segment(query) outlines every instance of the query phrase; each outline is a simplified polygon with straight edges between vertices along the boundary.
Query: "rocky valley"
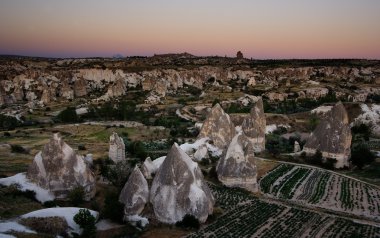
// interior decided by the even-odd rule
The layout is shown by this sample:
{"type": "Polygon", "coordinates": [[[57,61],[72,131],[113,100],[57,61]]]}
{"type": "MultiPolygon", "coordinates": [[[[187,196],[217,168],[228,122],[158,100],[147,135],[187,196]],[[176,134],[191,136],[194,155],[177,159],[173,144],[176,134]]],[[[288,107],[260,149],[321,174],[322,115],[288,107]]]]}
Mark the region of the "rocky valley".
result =
{"type": "Polygon", "coordinates": [[[380,237],[380,61],[372,60],[252,60],[244,58],[212,57],[199,57],[184,53],[160,55],[149,57],[58,59],[6,56],[0,57],[0,235],[20,237],[31,235],[53,237],[57,235],[70,236],[83,232],[73,220],[78,208],[83,208],[96,218],[96,237],[380,237]],[[35,228],[26,217],[41,213],[52,220],[57,219],[63,228],[59,232],[35,228]],[[55,209],[64,209],[72,212],[57,214],[55,209]]]}

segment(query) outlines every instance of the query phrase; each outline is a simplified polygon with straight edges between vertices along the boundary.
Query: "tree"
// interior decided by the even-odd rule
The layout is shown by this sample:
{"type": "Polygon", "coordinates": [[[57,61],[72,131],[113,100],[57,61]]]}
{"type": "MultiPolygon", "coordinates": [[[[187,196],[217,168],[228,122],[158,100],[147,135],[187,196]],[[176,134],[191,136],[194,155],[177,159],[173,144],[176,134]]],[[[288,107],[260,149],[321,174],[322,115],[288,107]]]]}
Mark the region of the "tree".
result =
{"type": "Polygon", "coordinates": [[[80,209],[78,213],[74,216],[74,220],[83,230],[81,237],[86,238],[91,238],[96,236],[96,228],[95,223],[96,219],[95,217],[91,215],[90,211],[87,209],[80,209]]]}
{"type": "Polygon", "coordinates": [[[68,196],[69,199],[74,206],[78,206],[82,204],[84,201],[85,192],[83,187],[81,186],[79,186],[71,190],[68,196]]]}
{"type": "Polygon", "coordinates": [[[176,226],[186,228],[190,228],[199,229],[200,225],[199,221],[195,216],[188,214],[187,214],[183,217],[182,221],[177,222],[176,225],[176,226]]]}
{"type": "Polygon", "coordinates": [[[124,206],[123,204],[119,202],[119,193],[114,191],[108,191],[105,196],[104,207],[102,211],[102,214],[104,217],[116,222],[123,222],[124,210],[124,206]]]}
{"type": "Polygon", "coordinates": [[[369,148],[364,144],[359,144],[359,145],[352,148],[351,149],[351,159],[350,159],[353,165],[357,166],[360,170],[361,169],[365,166],[364,165],[372,163],[375,159],[375,154],[371,152],[369,148]]]}
{"type": "Polygon", "coordinates": [[[79,121],[79,118],[74,107],[69,107],[59,113],[57,116],[57,118],[60,122],[69,123],[74,123],[79,121]]]}

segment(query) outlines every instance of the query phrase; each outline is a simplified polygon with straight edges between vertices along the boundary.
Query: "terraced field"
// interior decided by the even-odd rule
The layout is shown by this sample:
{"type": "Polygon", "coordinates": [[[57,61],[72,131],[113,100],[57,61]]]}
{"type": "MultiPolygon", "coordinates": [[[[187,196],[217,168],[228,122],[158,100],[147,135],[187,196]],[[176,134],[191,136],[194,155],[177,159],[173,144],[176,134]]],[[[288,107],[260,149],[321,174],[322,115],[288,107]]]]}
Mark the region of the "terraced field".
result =
{"type": "Polygon", "coordinates": [[[260,180],[260,188],[262,192],[268,196],[278,198],[291,200],[295,202],[328,209],[341,212],[345,212],[364,217],[376,220],[380,220],[380,190],[376,186],[372,186],[362,182],[332,173],[326,170],[305,167],[286,164],[281,164],[270,172],[260,180]]]}
{"type": "Polygon", "coordinates": [[[189,235],[188,238],[205,237],[277,237],[281,238],[292,237],[380,237],[380,227],[356,223],[350,220],[335,217],[327,214],[294,208],[256,198],[242,191],[209,184],[212,192],[219,206],[225,209],[225,213],[214,222],[189,235]]]}

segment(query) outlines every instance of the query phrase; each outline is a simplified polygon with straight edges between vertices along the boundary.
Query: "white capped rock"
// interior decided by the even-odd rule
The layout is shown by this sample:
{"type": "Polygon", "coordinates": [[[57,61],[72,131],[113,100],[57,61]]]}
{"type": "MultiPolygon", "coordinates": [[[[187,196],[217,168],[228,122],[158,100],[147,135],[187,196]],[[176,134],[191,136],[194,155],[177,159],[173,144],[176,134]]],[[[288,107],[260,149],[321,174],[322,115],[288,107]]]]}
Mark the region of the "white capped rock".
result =
{"type": "Polygon", "coordinates": [[[109,147],[109,158],[115,162],[116,164],[116,162],[125,160],[125,145],[123,139],[119,137],[117,133],[113,132],[114,133],[110,136],[109,147]]]}
{"type": "Polygon", "coordinates": [[[148,184],[146,180],[138,167],[136,166],[131,174],[128,179],[121,192],[119,197],[119,201],[125,205],[124,210],[125,217],[135,215],[139,215],[143,210],[149,198],[149,191],[148,184]]]}
{"type": "Polygon", "coordinates": [[[79,186],[83,187],[85,191],[85,198],[88,199],[92,198],[95,194],[95,179],[94,175],[87,165],[82,156],[77,155],[73,149],[63,141],[59,134],[54,134],[50,140],[35,157],[32,164],[28,167],[27,178],[41,187],[49,190],[55,194],[55,196],[65,198],[71,190],[79,186]]]}
{"type": "Polygon", "coordinates": [[[203,124],[200,132],[198,136],[198,139],[204,138],[208,138],[212,141],[215,146],[221,149],[225,149],[235,134],[235,127],[228,114],[223,111],[222,107],[217,103],[211,110],[203,124]]]}
{"type": "Polygon", "coordinates": [[[213,210],[214,200],[210,190],[205,182],[201,171],[197,163],[192,161],[190,157],[175,143],[172,147],[163,163],[160,167],[153,181],[150,193],[150,201],[152,204],[157,219],[162,222],[172,224],[182,220],[185,215],[188,214],[195,216],[200,222],[205,222],[209,214],[211,214],[213,210]]]}
{"type": "Polygon", "coordinates": [[[243,134],[237,134],[232,140],[225,154],[218,162],[216,169],[218,175],[218,179],[225,185],[229,187],[238,187],[246,189],[255,193],[258,189],[257,180],[257,170],[254,159],[254,150],[253,143],[243,134]]]}

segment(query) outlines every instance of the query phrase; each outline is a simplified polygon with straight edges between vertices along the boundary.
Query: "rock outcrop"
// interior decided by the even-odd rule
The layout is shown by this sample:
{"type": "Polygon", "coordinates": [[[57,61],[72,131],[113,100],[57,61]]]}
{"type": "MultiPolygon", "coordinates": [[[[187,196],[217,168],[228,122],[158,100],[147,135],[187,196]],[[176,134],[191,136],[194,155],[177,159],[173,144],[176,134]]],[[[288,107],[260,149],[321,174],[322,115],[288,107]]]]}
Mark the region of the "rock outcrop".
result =
{"type": "Polygon", "coordinates": [[[350,150],[352,138],[347,112],[342,103],[338,102],[326,115],[326,118],[321,121],[313,132],[312,132],[303,149],[307,154],[315,154],[317,150],[321,151],[324,158],[336,159],[337,161],[335,165],[336,168],[342,168],[349,165],[350,150]]]}
{"type": "Polygon", "coordinates": [[[197,163],[192,161],[190,157],[175,143],[172,147],[163,163],[160,167],[153,181],[150,196],[150,200],[153,205],[154,212],[158,220],[162,222],[172,224],[178,221],[181,221],[186,214],[194,215],[200,222],[205,222],[209,214],[211,214],[213,210],[214,200],[210,190],[205,182],[201,171],[197,163]]]}
{"type": "Polygon", "coordinates": [[[298,141],[294,141],[294,153],[300,152],[301,150],[301,149],[300,145],[298,141]]]}
{"type": "Polygon", "coordinates": [[[261,98],[259,98],[257,102],[255,104],[251,109],[249,116],[245,118],[242,124],[242,129],[244,133],[250,140],[253,144],[255,152],[260,152],[264,150],[265,150],[265,136],[266,124],[266,120],[263,107],[263,102],[261,98]]]}
{"type": "Polygon", "coordinates": [[[124,209],[124,213],[125,217],[135,215],[139,215],[143,210],[149,198],[149,191],[148,184],[146,180],[138,167],[136,166],[131,174],[128,179],[121,192],[119,197],[119,201],[125,205],[124,209]]]}
{"type": "Polygon", "coordinates": [[[213,143],[217,147],[221,149],[225,149],[228,145],[231,140],[235,135],[235,128],[233,123],[231,120],[229,115],[223,111],[222,107],[218,104],[216,104],[209,113],[207,118],[204,122],[202,126],[201,130],[198,136],[198,139],[204,138],[208,137],[213,143]]]}
{"type": "Polygon", "coordinates": [[[85,192],[85,197],[87,200],[91,198],[95,195],[95,178],[91,170],[87,166],[82,156],[77,155],[73,149],[63,141],[59,134],[54,134],[50,140],[35,157],[32,164],[29,167],[26,175],[28,179],[42,187],[51,191],[59,198],[65,198],[71,190],[79,186],[83,187],[85,192]]]}
{"type": "Polygon", "coordinates": [[[253,144],[250,139],[243,134],[237,134],[232,140],[227,150],[225,155],[219,160],[216,170],[218,175],[218,179],[225,185],[229,187],[238,187],[246,189],[255,193],[258,189],[257,180],[257,170],[254,159],[254,149],[253,144]]]}
{"type": "Polygon", "coordinates": [[[117,133],[113,132],[114,133],[110,136],[109,147],[109,158],[115,162],[115,163],[121,161],[125,160],[125,145],[123,139],[119,137],[117,133]]]}

